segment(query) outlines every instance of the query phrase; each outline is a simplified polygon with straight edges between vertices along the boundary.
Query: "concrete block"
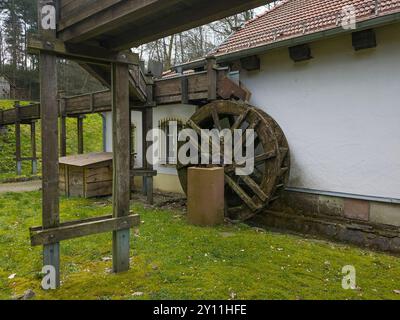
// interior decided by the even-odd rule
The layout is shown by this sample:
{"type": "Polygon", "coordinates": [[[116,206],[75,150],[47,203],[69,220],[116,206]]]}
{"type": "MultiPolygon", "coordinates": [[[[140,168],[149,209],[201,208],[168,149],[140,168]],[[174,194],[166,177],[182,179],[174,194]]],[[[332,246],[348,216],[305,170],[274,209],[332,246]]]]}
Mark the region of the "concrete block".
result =
{"type": "Polygon", "coordinates": [[[344,213],[344,199],[342,198],[326,196],[319,196],[319,208],[318,210],[319,214],[343,217],[344,213]]]}
{"type": "Polygon", "coordinates": [[[367,201],[352,199],[345,199],[344,202],[344,216],[347,218],[357,220],[365,221],[369,221],[370,209],[370,203],[371,202],[367,201]]]}
{"type": "Polygon", "coordinates": [[[376,223],[394,226],[400,227],[400,205],[398,204],[375,203],[371,203],[370,216],[370,221],[376,223]]]}

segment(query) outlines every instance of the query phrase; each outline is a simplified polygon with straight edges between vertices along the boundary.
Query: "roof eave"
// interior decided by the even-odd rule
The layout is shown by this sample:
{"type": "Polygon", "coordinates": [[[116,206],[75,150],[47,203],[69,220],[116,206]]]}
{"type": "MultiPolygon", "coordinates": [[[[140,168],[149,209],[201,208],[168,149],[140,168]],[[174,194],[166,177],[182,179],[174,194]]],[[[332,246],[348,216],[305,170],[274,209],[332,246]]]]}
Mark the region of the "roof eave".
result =
{"type": "Polygon", "coordinates": [[[254,55],[258,55],[274,49],[284,48],[317,41],[355,32],[378,27],[395,23],[400,21],[400,13],[395,13],[359,22],[356,29],[346,29],[339,27],[305,35],[280,41],[252,48],[242,50],[217,56],[217,62],[227,62],[254,55]]]}
{"type": "MultiPolygon", "coordinates": [[[[234,61],[246,57],[265,53],[271,50],[299,45],[313,42],[359,31],[365,30],[370,28],[374,28],[395,23],[400,21],[400,13],[394,13],[359,22],[356,29],[346,29],[339,27],[318,32],[313,33],[268,44],[224,54],[216,55],[217,63],[224,63],[234,61]]],[[[206,64],[206,60],[205,59],[199,60],[180,65],[180,67],[184,70],[202,67],[206,64]]]]}

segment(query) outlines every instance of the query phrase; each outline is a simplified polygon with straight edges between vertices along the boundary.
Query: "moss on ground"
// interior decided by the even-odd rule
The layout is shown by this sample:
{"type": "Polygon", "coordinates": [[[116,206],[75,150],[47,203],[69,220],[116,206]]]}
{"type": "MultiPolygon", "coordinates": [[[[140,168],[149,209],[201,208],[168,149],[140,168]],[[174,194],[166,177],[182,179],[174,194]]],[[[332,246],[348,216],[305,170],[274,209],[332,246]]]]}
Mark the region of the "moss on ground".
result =
{"type": "MultiPolygon", "coordinates": [[[[400,288],[400,259],[395,257],[322,241],[269,232],[261,233],[245,225],[229,225],[216,228],[201,228],[188,225],[182,213],[164,210],[148,209],[139,204],[134,206],[134,210],[141,215],[143,222],[139,233],[132,237],[132,268],[129,272],[118,275],[110,274],[111,262],[111,234],[104,234],[63,242],[61,248],[62,280],[63,284],[61,290],[46,292],[40,289],[41,248],[30,248],[28,227],[40,225],[41,200],[39,192],[19,194],[8,194],[0,196],[0,299],[7,299],[22,294],[28,289],[34,289],[37,299],[229,299],[233,297],[240,299],[400,299],[394,292],[400,288]],[[341,288],[342,275],[341,271],[344,265],[354,265],[357,271],[359,290],[346,291],[341,288]],[[7,279],[11,274],[16,274],[15,279],[7,279]]],[[[111,210],[110,202],[104,200],[66,199],[61,200],[61,214],[64,221],[109,214],[111,210]]]]}
{"type": "MultiPolygon", "coordinates": [[[[7,134],[0,135],[0,182],[9,179],[17,178],[16,172],[15,155],[15,130],[14,126],[8,126],[7,134]]],[[[88,115],[84,121],[84,146],[85,152],[98,152],[103,150],[102,137],[102,123],[101,116],[97,114],[88,115]]],[[[69,118],[67,121],[67,154],[76,154],[78,149],[77,130],[76,120],[69,118]]],[[[30,136],[30,125],[21,125],[21,135],[22,157],[31,157],[30,136]]],[[[37,147],[37,156],[41,159],[41,149],[40,120],[37,124],[37,135],[36,139],[37,147]]],[[[31,177],[31,163],[24,161],[22,165],[22,177],[31,177]]],[[[0,100],[0,109],[8,109],[13,107],[15,101],[9,100],[0,100]]],[[[41,170],[41,163],[39,159],[38,168],[40,174],[41,170]]],[[[28,102],[21,102],[22,106],[30,103],[28,102]]]]}

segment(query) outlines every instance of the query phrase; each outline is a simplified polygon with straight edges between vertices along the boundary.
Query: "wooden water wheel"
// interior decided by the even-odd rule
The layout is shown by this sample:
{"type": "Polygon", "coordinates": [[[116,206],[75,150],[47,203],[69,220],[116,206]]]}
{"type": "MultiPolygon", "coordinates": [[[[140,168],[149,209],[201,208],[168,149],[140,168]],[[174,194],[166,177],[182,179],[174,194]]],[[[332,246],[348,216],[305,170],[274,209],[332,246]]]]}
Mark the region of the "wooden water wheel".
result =
{"type": "MultiPolygon", "coordinates": [[[[198,132],[202,129],[216,129],[220,131],[226,129],[234,130],[239,129],[254,129],[255,135],[255,169],[253,174],[249,176],[236,176],[236,169],[239,164],[227,165],[221,163],[225,170],[225,182],[226,214],[229,219],[242,221],[250,219],[277,199],[288,181],[290,166],[290,156],[288,144],[283,132],[279,126],[271,117],[261,110],[247,104],[233,101],[215,101],[203,107],[188,121],[187,126],[198,132]]],[[[185,166],[178,162],[177,169],[183,189],[187,192],[187,170],[191,165],[185,166]]]]}

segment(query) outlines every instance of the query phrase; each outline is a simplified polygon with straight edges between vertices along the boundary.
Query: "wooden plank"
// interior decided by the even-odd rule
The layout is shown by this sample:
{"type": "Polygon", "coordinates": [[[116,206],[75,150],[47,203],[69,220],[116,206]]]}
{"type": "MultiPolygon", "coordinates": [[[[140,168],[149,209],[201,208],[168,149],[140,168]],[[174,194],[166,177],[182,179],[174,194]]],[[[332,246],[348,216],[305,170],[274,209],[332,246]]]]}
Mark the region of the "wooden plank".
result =
{"type": "MultiPolygon", "coordinates": [[[[153,200],[154,187],[154,183],[153,176],[151,175],[146,177],[145,177],[143,182],[145,183],[146,189],[147,200],[148,204],[153,205],[154,199],[153,200]]],[[[145,128],[146,134],[153,129],[154,113],[154,108],[147,108],[143,115],[146,119],[145,121],[146,125],[145,128]]],[[[154,105],[154,85],[148,81],[150,83],[147,87],[147,96],[149,105],[154,105]]],[[[146,156],[146,169],[152,171],[153,171],[154,167],[148,160],[146,156]]],[[[151,142],[147,141],[144,145],[146,145],[145,152],[151,148],[151,142]]]]}
{"type": "Polygon", "coordinates": [[[85,170],[86,178],[86,183],[95,183],[99,182],[112,181],[113,176],[113,172],[112,165],[108,166],[97,168],[93,168],[95,169],[88,168],[85,170]]]}
{"type": "MultiPolygon", "coordinates": [[[[40,83],[41,87],[40,92],[40,99],[41,103],[40,114],[42,121],[42,218],[44,230],[45,229],[58,227],[60,221],[59,214],[59,179],[58,150],[58,119],[57,96],[57,60],[56,56],[42,52],[39,56],[40,83]]],[[[60,246],[58,242],[43,246],[43,266],[53,266],[56,271],[56,287],[60,287],[60,246]]],[[[42,29],[42,7],[48,5],[56,7],[56,1],[48,0],[39,0],[38,5],[39,19],[38,23],[41,36],[46,39],[56,39],[56,30],[51,28],[47,29],[42,29]]]]}
{"type": "Polygon", "coordinates": [[[231,178],[227,175],[225,175],[225,180],[227,183],[231,188],[243,201],[252,211],[256,211],[262,208],[258,206],[253,202],[253,201],[239,185],[231,178]]]}
{"type": "Polygon", "coordinates": [[[148,169],[132,169],[131,172],[131,177],[148,177],[152,176],[153,177],[157,176],[157,171],[148,169]]]}
{"type": "Polygon", "coordinates": [[[67,155],[67,131],[66,118],[65,116],[61,116],[60,121],[60,156],[62,157],[66,157],[67,155]]]}
{"type": "Polygon", "coordinates": [[[85,198],[91,198],[98,197],[111,196],[112,194],[112,180],[108,181],[105,181],[93,183],[85,184],[85,198]]]}
{"type": "MultiPolygon", "coordinates": [[[[112,73],[112,111],[113,133],[113,153],[114,157],[113,162],[113,214],[114,218],[119,218],[129,216],[130,198],[130,163],[129,136],[125,133],[129,132],[130,123],[129,122],[129,115],[130,111],[129,106],[129,82],[128,84],[129,73],[128,66],[119,64],[111,64],[112,73]]],[[[117,273],[129,270],[130,260],[130,229],[119,230],[113,232],[113,271],[117,273]]]]}
{"type": "Polygon", "coordinates": [[[33,246],[54,244],[66,240],[74,239],[91,235],[99,234],[113,231],[115,232],[132,228],[140,224],[140,219],[139,215],[128,215],[130,216],[116,218],[108,216],[100,218],[96,221],[79,221],[66,225],[62,225],[56,228],[37,230],[39,229],[31,229],[31,245],[33,246]]]}
{"type": "Polygon", "coordinates": [[[63,157],[59,159],[59,163],[71,166],[80,167],[90,166],[96,164],[112,161],[113,157],[113,153],[107,152],[102,152],[98,153],[90,153],[86,154],[63,157]]]}
{"type": "Polygon", "coordinates": [[[84,116],[78,116],[77,119],[77,129],[78,147],[78,154],[83,154],[84,152],[84,139],[83,124],[84,116]]]}
{"type": "Polygon", "coordinates": [[[54,38],[50,39],[36,34],[31,34],[28,39],[28,52],[31,54],[39,54],[40,52],[44,52],[55,55],[61,58],[87,63],[98,64],[103,64],[107,65],[114,62],[117,63],[132,65],[130,64],[139,65],[139,59],[138,55],[130,52],[129,54],[118,54],[103,47],[83,44],[78,44],[64,43],[64,42],[54,38]]]}
{"type": "Polygon", "coordinates": [[[84,169],[76,167],[66,166],[68,171],[68,196],[71,197],[84,197],[84,184],[83,173],[84,169]]]}
{"type": "Polygon", "coordinates": [[[208,99],[209,101],[213,101],[217,99],[217,78],[216,63],[216,59],[213,55],[212,57],[207,57],[207,68],[208,88],[208,99]]]}
{"type": "Polygon", "coordinates": [[[20,107],[19,102],[15,102],[14,106],[15,110],[15,120],[16,118],[15,125],[15,130],[16,150],[16,172],[18,176],[22,174],[22,170],[21,149],[21,124],[20,120],[19,111],[20,107]]]}
{"type": "Polygon", "coordinates": [[[181,99],[182,104],[188,104],[189,102],[189,89],[188,78],[184,76],[182,76],[181,79],[181,95],[182,99],[181,99]]]}
{"type": "Polygon", "coordinates": [[[255,181],[249,176],[241,176],[241,178],[252,191],[259,197],[261,201],[265,202],[268,200],[268,196],[265,193],[255,181]]]}
{"type": "Polygon", "coordinates": [[[37,173],[37,156],[36,137],[36,123],[37,122],[33,121],[30,126],[31,130],[31,147],[32,159],[31,161],[32,169],[31,173],[34,175],[38,174],[37,173]]]}
{"type": "Polygon", "coordinates": [[[60,31],[59,35],[62,40],[72,42],[78,42],[89,41],[93,39],[100,39],[104,46],[116,50],[126,49],[193,28],[233,15],[264,4],[273,0],[189,0],[133,0],[129,1],[121,1],[110,8],[99,12],[85,19],[79,21],[60,31]]]}

